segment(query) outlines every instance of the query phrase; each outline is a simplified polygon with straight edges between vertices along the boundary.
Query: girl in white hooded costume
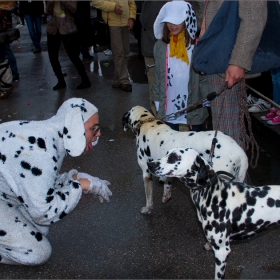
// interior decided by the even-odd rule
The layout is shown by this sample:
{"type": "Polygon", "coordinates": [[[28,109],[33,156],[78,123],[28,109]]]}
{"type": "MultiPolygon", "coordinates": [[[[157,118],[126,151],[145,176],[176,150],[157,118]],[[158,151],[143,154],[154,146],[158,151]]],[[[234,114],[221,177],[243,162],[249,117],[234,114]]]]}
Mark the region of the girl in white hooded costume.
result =
{"type": "Polygon", "coordinates": [[[154,46],[154,56],[155,64],[153,86],[153,98],[157,111],[157,117],[169,116],[165,121],[173,130],[180,130],[180,126],[188,124],[191,131],[198,131],[205,130],[204,122],[208,116],[208,112],[206,107],[200,108],[188,113],[185,112],[178,115],[173,115],[184,110],[193,104],[205,98],[208,93],[208,87],[206,77],[195,73],[192,64],[192,55],[194,51],[197,28],[197,22],[194,10],[190,4],[184,1],[168,1],[161,9],[154,23],[154,34],[157,41],[154,46]]]}
{"type": "Polygon", "coordinates": [[[0,263],[11,264],[38,265],[47,261],[51,253],[51,246],[46,237],[49,225],[60,220],[74,209],[78,203],[83,192],[98,195],[108,201],[111,193],[108,187],[110,183],[84,173],[80,173],[76,170],[71,170],[67,173],[59,174],[64,157],[68,154],[74,157],[81,155],[85,151],[92,149],[92,145],[96,144],[100,135],[98,109],[93,105],[82,98],[73,98],[64,102],[55,116],[47,120],[41,121],[17,121],[7,122],[0,125],[0,263]]]}

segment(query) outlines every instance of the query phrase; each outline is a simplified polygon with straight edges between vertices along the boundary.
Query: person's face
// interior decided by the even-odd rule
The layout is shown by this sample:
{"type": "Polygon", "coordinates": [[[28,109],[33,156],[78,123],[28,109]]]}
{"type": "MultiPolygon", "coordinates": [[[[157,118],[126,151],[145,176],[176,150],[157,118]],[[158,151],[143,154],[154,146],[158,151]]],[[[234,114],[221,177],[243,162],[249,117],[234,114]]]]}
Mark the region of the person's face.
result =
{"type": "Polygon", "coordinates": [[[87,120],[88,121],[84,123],[85,128],[86,140],[86,145],[85,152],[86,152],[93,149],[92,141],[93,142],[97,141],[101,134],[99,126],[99,114],[96,113],[87,120]]]}
{"type": "Polygon", "coordinates": [[[184,30],[185,26],[185,22],[180,23],[182,24],[176,25],[171,23],[167,23],[167,26],[169,30],[173,35],[177,35],[181,33],[184,30]]]}

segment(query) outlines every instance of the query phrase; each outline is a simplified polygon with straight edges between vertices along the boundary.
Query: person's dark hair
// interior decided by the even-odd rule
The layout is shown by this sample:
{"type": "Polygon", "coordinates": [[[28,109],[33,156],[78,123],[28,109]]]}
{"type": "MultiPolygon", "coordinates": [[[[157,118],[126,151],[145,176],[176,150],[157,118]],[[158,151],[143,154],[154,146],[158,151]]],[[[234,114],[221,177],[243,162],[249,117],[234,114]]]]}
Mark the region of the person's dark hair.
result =
{"type": "MultiPolygon", "coordinates": [[[[171,43],[170,42],[170,32],[167,26],[167,23],[164,23],[163,32],[162,41],[166,43],[167,44],[171,43]]],[[[185,37],[186,47],[190,45],[188,44],[194,44],[195,42],[190,36],[187,30],[185,24],[184,27],[185,37]]]]}

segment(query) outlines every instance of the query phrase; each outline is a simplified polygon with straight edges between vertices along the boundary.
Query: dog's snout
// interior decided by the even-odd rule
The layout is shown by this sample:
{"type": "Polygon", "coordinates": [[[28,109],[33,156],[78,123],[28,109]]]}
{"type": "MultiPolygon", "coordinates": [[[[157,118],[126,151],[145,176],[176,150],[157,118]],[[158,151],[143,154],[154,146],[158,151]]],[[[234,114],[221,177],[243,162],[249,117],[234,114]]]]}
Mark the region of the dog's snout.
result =
{"type": "Polygon", "coordinates": [[[153,173],[159,169],[160,165],[160,163],[155,161],[149,161],[151,162],[147,162],[148,167],[149,171],[151,171],[153,173]]]}

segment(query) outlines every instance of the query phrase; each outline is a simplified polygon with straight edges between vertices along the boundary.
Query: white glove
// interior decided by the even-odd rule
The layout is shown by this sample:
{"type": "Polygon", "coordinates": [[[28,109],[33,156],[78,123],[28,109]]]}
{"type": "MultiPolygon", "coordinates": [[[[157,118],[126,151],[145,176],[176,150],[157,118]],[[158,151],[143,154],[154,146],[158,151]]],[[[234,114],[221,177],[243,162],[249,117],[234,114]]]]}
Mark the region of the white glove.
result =
{"type": "Polygon", "coordinates": [[[77,179],[88,179],[90,182],[90,187],[88,191],[82,191],[87,194],[87,193],[92,194],[100,196],[99,197],[100,202],[102,203],[104,198],[108,203],[110,201],[109,196],[113,195],[112,194],[112,193],[108,187],[109,184],[110,186],[110,182],[106,181],[107,180],[102,180],[96,177],[94,177],[86,173],[80,173],[80,171],[77,175],[77,179]]]}

